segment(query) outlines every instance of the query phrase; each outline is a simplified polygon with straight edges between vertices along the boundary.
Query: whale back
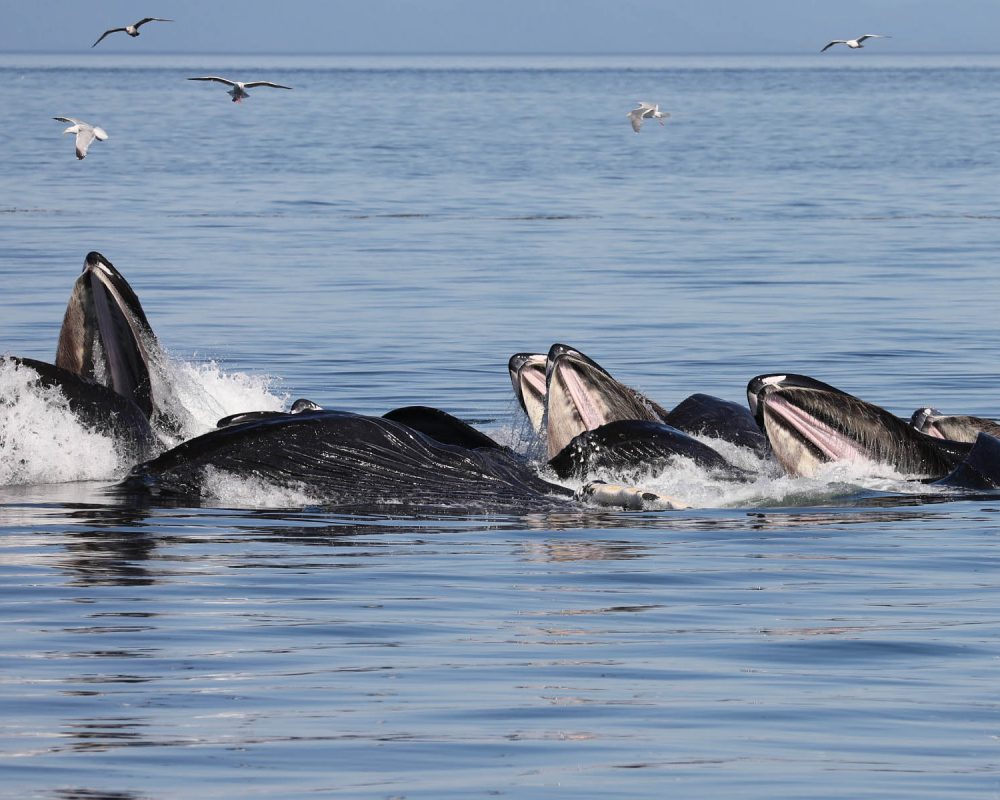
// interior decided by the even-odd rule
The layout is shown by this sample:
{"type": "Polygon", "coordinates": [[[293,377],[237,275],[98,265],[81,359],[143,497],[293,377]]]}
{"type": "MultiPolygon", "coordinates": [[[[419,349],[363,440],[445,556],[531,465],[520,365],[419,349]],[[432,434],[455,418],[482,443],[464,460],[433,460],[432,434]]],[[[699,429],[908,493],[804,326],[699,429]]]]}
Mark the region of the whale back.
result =
{"type": "Polygon", "coordinates": [[[404,512],[519,513],[563,507],[573,492],[538,478],[531,469],[505,450],[490,448],[473,449],[445,444],[394,420],[336,411],[318,411],[250,421],[221,428],[182,443],[153,460],[136,466],[122,484],[122,489],[198,498],[206,495],[206,475],[215,471],[256,478],[273,485],[288,486],[304,492],[325,506],[347,511],[390,510],[404,512]]]}

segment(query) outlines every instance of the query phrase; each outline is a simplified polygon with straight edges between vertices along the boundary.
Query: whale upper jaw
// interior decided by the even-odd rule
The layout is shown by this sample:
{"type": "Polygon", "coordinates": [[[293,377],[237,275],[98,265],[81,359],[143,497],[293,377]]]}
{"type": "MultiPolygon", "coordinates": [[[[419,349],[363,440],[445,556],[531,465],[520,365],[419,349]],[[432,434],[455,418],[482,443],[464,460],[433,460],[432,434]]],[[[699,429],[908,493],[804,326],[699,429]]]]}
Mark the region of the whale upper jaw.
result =
{"type": "Polygon", "coordinates": [[[86,258],[82,273],[76,281],[67,306],[59,336],[55,364],[85,379],[103,384],[136,403],[149,418],[154,410],[150,373],[153,352],[158,348],[155,337],[136,294],[118,270],[99,252],[89,252],[86,258]]]}

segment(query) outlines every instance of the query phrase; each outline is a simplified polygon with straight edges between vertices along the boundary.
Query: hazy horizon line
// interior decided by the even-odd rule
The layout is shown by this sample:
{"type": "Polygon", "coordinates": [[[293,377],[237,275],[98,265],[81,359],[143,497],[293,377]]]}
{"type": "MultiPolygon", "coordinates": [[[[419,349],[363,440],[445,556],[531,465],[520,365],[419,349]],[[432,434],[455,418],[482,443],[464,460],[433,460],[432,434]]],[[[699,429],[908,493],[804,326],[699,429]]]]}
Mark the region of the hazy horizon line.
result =
{"type": "MultiPolygon", "coordinates": [[[[628,57],[635,58],[703,56],[819,56],[821,51],[788,51],[756,50],[644,52],[628,51],[454,51],[450,50],[432,51],[262,51],[224,50],[203,51],[199,50],[145,50],[138,52],[121,49],[107,49],[100,51],[91,51],[88,47],[80,50],[0,50],[0,55],[95,55],[164,56],[207,55],[286,56],[401,57],[414,57],[418,56],[437,57],[445,56],[466,57],[484,56],[499,57],[628,57]]],[[[1000,50],[936,50],[894,50],[890,52],[866,53],[859,58],[890,58],[898,56],[931,56],[935,55],[952,56],[958,55],[977,56],[1000,55],[1000,50]]],[[[841,55],[826,56],[832,59],[847,55],[846,51],[841,55]]]]}

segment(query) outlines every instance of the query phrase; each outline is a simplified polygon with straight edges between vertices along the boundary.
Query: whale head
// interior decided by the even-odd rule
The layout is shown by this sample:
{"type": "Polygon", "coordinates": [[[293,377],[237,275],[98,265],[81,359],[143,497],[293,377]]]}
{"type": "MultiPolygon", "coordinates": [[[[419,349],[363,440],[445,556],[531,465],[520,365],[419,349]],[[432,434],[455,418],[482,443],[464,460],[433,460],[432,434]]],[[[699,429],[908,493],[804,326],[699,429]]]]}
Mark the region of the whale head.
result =
{"type": "Polygon", "coordinates": [[[636,390],[619,382],[601,366],[578,350],[563,344],[553,344],[547,357],[546,392],[546,426],[548,455],[550,459],[559,453],[578,435],[611,422],[627,420],[661,422],[665,411],[636,390]]]}
{"type": "Polygon", "coordinates": [[[807,376],[790,374],[759,375],[749,382],[747,392],[751,411],[767,437],[776,458],[790,475],[813,476],[824,464],[838,462],[883,464],[902,474],[928,478],[940,477],[948,473],[969,449],[924,435],[888,411],[807,376]]]}
{"type": "Polygon", "coordinates": [[[540,433],[544,423],[546,396],[546,374],[547,358],[544,354],[526,353],[517,353],[509,358],[508,367],[510,379],[516,396],[522,408],[526,413],[535,432],[540,433]]]}
{"type": "Polygon", "coordinates": [[[55,364],[87,380],[102,384],[136,403],[148,417],[153,415],[153,404],[150,371],[153,354],[159,351],[158,344],[137,296],[129,284],[113,265],[99,252],[89,252],[86,258],[82,273],[75,283],[67,306],[59,336],[55,364]]]}

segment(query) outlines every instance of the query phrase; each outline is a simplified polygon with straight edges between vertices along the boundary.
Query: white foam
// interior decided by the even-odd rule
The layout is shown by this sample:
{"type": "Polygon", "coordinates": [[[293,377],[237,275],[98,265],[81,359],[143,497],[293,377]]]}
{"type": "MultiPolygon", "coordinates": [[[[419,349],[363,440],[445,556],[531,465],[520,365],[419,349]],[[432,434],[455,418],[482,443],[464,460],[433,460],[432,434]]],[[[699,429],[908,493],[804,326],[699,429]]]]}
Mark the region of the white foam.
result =
{"type": "MultiPolygon", "coordinates": [[[[0,364],[0,485],[17,485],[95,480],[119,480],[134,464],[131,459],[118,451],[113,438],[85,427],[69,409],[67,400],[60,389],[40,386],[34,371],[11,360],[3,360],[0,364]]],[[[164,355],[158,357],[153,379],[155,392],[165,399],[166,411],[179,425],[176,431],[158,430],[164,448],[214,429],[218,418],[243,411],[280,410],[289,399],[272,391],[277,382],[273,377],[235,372],[227,374],[216,362],[192,363],[164,355]]]]}
{"type": "Polygon", "coordinates": [[[241,476],[222,470],[209,467],[205,471],[202,483],[202,497],[230,508],[297,508],[320,505],[322,500],[310,495],[304,486],[300,485],[279,486],[255,476],[241,476]]]}
{"type": "Polygon", "coordinates": [[[116,448],[114,439],[85,427],[69,409],[67,399],[57,387],[41,387],[33,370],[6,359],[0,362],[0,485],[17,485],[74,481],[96,480],[120,474],[130,466],[116,448]]]}
{"type": "MultiPolygon", "coordinates": [[[[904,494],[946,492],[944,488],[923,484],[906,475],[895,473],[885,465],[866,463],[832,463],[824,465],[816,475],[808,478],[787,475],[775,460],[758,456],[754,451],[717,439],[699,436],[694,437],[713,448],[731,464],[754,476],[752,481],[734,480],[730,475],[702,467],[689,458],[676,456],[669,460],[666,467],[655,472],[630,476],[628,482],[635,488],[661,495],[679,505],[694,508],[757,507],[822,505],[870,491],[904,494]]],[[[569,480],[561,481],[548,469],[542,476],[576,491],[591,480],[603,480],[613,483],[623,483],[621,474],[594,472],[585,481],[569,480]]],[[[537,441],[526,446],[521,441],[520,453],[537,453],[537,441]]],[[[533,457],[533,464],[545,463],[533,457]]]]}

